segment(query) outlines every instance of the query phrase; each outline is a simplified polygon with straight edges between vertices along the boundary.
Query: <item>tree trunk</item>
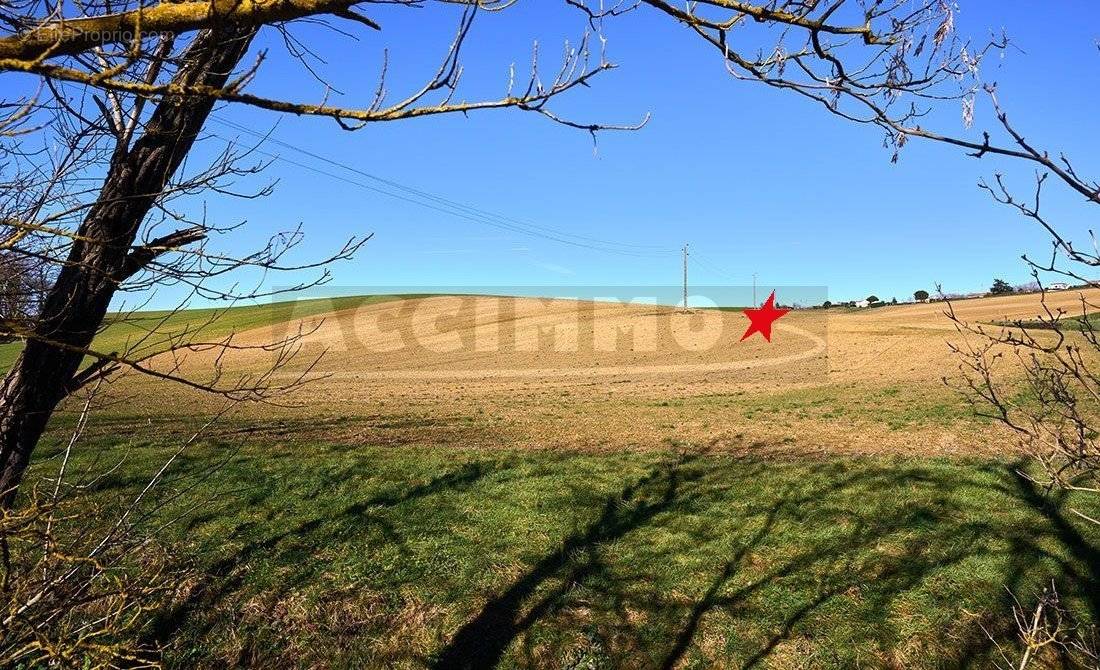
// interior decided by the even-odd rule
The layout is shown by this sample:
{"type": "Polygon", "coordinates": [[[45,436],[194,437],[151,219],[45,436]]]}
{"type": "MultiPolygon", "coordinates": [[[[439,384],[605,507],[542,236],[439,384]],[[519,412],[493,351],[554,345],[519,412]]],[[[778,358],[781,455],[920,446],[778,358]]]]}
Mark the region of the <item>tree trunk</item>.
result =
{"type": "MultiPolygon", "coordinates": [[[[33,451],[56,407],[70,391],[70,384],[108,310],[143,220],[190,150],[213,106],[214,99],[169,97],[161,101],[146,123],[144,132],[130,149],[120,148],[112,158],[100,194],[82,222],[66,263],[48,293],[32,336],[0,386],[0,507],[10,508],[33,451]]],[[[222,87],[247,50],[255,32],[251,29],[228,28],[200,32],[184,54],[184,64],[174,77],[175,82],[222,87]]]]}

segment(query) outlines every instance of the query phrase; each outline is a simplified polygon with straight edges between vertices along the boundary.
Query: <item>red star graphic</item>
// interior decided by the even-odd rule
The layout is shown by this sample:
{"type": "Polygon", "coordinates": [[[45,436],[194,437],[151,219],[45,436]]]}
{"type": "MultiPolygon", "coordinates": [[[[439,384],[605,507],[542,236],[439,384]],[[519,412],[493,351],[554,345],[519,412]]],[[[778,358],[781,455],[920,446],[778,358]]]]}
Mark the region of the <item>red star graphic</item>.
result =
{"type": "Polygon", "coordinates": [[[760,308],[751,308],[743,310],[744,314],[749,318],[751,323],[741,339],[742,342],[758,331],[769,343],[771,339],[771,330],[774,322],[789,312],[789,309],[777,309],[774,305],[775,293],[774,290],[768,298],[760,308]]]}

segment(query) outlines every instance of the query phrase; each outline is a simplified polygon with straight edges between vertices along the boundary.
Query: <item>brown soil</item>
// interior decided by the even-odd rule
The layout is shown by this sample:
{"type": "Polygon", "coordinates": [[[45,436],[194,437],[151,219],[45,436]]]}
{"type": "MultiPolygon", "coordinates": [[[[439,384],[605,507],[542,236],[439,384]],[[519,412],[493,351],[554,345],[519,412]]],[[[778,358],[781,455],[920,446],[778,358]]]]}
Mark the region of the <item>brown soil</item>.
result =
{"type": "MultiPolygon", "coordinates": [[[[291,419],[303,436],[377,444],[442,444],[542,448],[620,449],[679,444],[724,449],[817,453],[872,453],[978,455],[1009,453],[1013,444],[997,425],[971,417],[966,402],[943,381],[957,378],[958,361],[947,346],[963,339],[938,303],[855,310],[796,310],[778,321],[770,344],[758,335],[739,341],[749,321],[738,311],[697,310],[686,314],[664,307],[559,300],[435,297],[382,303],[239,334],[234,343],[245,346],[271,342],[303,329],[302,349],[294,364],[279,372],[280,380],[293,380],[309,362],[324,354],[311,373],[317,379],[284,399],[302,405],[296,408],[248,407],[240,415],[260,425],[291,419]]],[[[955,314],[971,323],[1034,318],[1043,311],[1038,294],[956,301],[955,314]]],[[[145,394],[147,381],[137,379],[120,386],[152,400],[157,408],[210,402],[191,392],[159,383],[145,394]]],[[[270,351],[250,349],[231,352],[220,360],[226,378],[268,370],[276,356],[270,351]]],[[[212,352],[189,353],[181,370],[200,380],[215,366],[212,352]]],[[[1047,294],[1048,307],[1080,311],[1080,291],[1047,294]]],[[[1089,300],[1100,298],[1100,291],[1088,291],[1089,300]]]]}

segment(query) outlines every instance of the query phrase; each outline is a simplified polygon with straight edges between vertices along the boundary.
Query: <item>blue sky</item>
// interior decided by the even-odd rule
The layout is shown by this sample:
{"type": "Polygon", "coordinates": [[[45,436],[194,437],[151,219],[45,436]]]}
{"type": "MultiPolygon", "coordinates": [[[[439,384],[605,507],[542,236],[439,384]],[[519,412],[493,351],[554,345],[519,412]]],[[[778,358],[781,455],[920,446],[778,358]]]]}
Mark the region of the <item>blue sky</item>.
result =
{"type": "MultiPolygon", "coordinates": [[[[1029,222],[994,204],[976,185],[977,179],[1002,169],[1026,190],[1032,168],[967,157],[946,147],[913,141],[894,165],[877,130],[848,124],[796,96],[729,78],[716,54],[666,17],[644,9],[606,24],[609,58],[621,66],[559,102],[556,109],[582,121],[634,122],[649,112],[652,121],[640,132],[601,134],[597,154],[588,135],[522,112],[506,111],[375,124],[349,134],[327,119],[288,117],[241,107],[222,108],[216,115],[358,169],[450,200],[568,234],[657,247],[640,256],[580,248],[455,217],[276,160],[264,175],[278,184],[269,198],[245,201],[214,195],[190,204],[218,223],[249,222],[226,241],[244,249],[273,233],[302,224],[309,241],[294,257],[303,261],[337,248],[348,235],[375,234],[354,260],[336,265],[328,293],[354,293],[387,286],[470,287],[546,287],[546,294],[569,294],[569,285],[674,285],[680,281],[679,247],[690,242],[692,283],[750,285],[754,271],[762,285],[823,286],[834,301],[875,295],[902,299],[939,281],[947,292],[981,290],[996,276],[1020,283],[1028,279],[1020,253],[1044,253],[1048,241],[1029,222]]],[[[1095,168],[1100,146],[1094,129],[1100,80],[1100,5],[1090,2],[1051,3],[962,1],[959,30],[979,37],[1004,27],[1019,49],[986,64],[984,77],[998,83],[1001,100],[1028,138],[1074,155],[1082,169],[1095,168]]],[[[346,24],[358,42],[312,27],[293,29],[303,39],[319,38],[320,72],[342,92],[329,101],[348,106],[367,104],[374,91],[382,48],[390,48],[390,89],[396,97],[430,75],[454,30],[458,13],[438,8],[417,11],[379,8],[380,34],[346,24]]],[[[503,12],[479,16],[464,53],[466,98],[501,94],[511,62],[522,74],[534,39],[541,42],[548,70],[557,62],[562,41],[582,34],[585,22],[556,3],[527,1],[503,12]]],[[[316,102],[322,90],[271,33],[260,41],[271,50],[252,92],[316,102]]],[[[1054,219],[1078,234],[1088,229],[1087,209],[1054,186],[1048,205],[1054,219]]],[[[225,146],[221,138],[253,138],[216,121],[201,153],[225,146]]],[[[333,173],[339,169],[271,143],[263,150],[333,173]]],[[[962,132],[961,115],[948,109],[949,130],[962,132]]],[[[271,277],[269,287],[290,284],[289,277],[271,277]]],[[[345,173],[353,181],[378,185],[362,176],[345,173]]],[[[979,118],[989,105],[979,100],[979,118]]]]}

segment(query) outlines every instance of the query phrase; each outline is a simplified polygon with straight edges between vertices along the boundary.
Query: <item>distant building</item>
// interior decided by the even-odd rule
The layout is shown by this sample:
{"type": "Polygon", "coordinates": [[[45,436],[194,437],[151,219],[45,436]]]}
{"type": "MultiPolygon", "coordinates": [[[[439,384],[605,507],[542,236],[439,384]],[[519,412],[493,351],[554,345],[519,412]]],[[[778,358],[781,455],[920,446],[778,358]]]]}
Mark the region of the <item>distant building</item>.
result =
{"type": "Polygon", "coordinates": [[[862,300],[856,301],[853,303],[855,307],[860,308],[865,308],[869,307],[871,303],[868,300],[864,299],[862,300]]]}
{"type": "Polygon", "coordinates": [[[1070,288],[1068,283],[1062,282],[1056,282],[1048,285],[1048,290],[1065,290],[1070,288]]]}

